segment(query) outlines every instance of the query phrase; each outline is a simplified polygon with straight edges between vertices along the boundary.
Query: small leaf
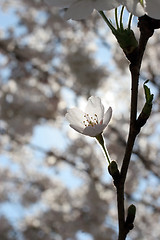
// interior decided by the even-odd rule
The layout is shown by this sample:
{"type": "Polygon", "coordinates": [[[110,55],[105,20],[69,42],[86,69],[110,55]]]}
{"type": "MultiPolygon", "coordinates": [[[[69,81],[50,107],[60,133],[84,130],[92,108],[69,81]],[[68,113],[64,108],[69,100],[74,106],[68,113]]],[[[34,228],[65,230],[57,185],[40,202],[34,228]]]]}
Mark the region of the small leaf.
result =
{"type": "Polygon", "coordinates": [[[145,81],[145,82],[143,86],[144,86],[144,89],[146,101],[142,110],[137,120],[137,126],[139,129],[139,131],[141,127],[144,126],[144,125],[148,119],[151,113],[152,107],[153,96],[155,95],[151,94],[150,88],[147,85],[146,87],[146,82],[147,84],[149,80],[145,81]]]}
{"type": "Polygon", "coordinates": [[[144,86],[145,96],[147,105],[148,104],[152,104],[153,98],[153,97],[155,95],[151,94],[150,88],[147,86],[146,85],[147,82],[148,84],[149,80],[146,80],[143,86],[144,86]]]}

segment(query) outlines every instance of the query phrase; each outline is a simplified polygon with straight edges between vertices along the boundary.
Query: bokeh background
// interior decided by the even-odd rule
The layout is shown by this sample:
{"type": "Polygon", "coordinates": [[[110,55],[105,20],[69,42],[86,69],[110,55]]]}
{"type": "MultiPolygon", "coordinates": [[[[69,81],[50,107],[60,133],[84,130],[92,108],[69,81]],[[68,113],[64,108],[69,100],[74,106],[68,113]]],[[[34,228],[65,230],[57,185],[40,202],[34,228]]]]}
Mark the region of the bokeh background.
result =
{"type": "MultiPolygon", "coordinates": [[[[83,109],[89,97],[95,95],[100,97],[106,109],[110,106],[113,108],[113,119],[104,134],[107,147],[112,159],[116,160],[120,166],[123,158],[128,131],[130,103],[130,76],[128,68],[129,64],[111,32],[96,11],[87,20],[79,21],[65,21],[63,17],[64,11],[47,5],[43,0],[0,0],[0,7],[0,240],[115,240],[117,235],[117,223],[116,194],[102,151],[94,139],[81,135],[70,128],[64,116],[68,108],[75,106],[83,109]]],[[[160,100],[160,31],[156,30],[147,47],[140,76],[138,108],[140,112],[144,104],[144,98],[143,83],[150,78],[149,86],[154,94],[154,103],[151,117],[139,135],[135,145],[127,178],[125,192],[126,208],[132,203],[137,206],[137,213],[134,230],[129,233],[128,240],[155,240],[160,239],[160,100]]],[[[132,25],[138,40],[139,32],[137,25],[138,19],[134,17],[132,25]]],[[[125,12],[123,25],[127,25],[128,13],[125,12]]],[[[107,16],[113,19],[114,14],[111,10],[107,16]]]]}

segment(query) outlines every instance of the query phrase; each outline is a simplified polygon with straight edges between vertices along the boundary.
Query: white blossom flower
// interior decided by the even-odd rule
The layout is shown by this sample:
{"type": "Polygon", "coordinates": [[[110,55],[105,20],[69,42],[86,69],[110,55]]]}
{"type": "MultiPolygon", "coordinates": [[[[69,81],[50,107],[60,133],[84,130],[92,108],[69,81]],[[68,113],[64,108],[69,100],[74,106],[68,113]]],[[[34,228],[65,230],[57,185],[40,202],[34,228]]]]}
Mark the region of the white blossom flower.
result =
{"type": "Polygon", "coordinates": [[[69,109],[66,115],[67,120],[70,122],[70,126],[75,130],[82,134],[87,135],[93,137],[95,137],[103,132],[103,131],[107,126],[111,118],[112,114],[112,109],[110,106],[104,115],[104,107],[101,102],[101,99],[98,97],[91,96],[88,100],[88,102],[84,112],[77,108],[75,108],[69,109]]]}
{"type": "Polygon", "coordinates": [[[144,16],[142,15],[146,14],[151,17],[156,19],[160,19],[160,0],[118,0],[119,2],[120,3],[125,6],[128,10],[130,12],[134,15],[139,17],[140,16],[144,16]]]}
{"type": "Polygon", "coordinates": [[[85,19],[92,13],[94,9],[99,10],[97,11],[106,10],[110,10],[115,8],[119,6],[120,5],[117,0],[45,0],[47,3],[57,7],[68,8],[65,14],[65,18],[68,19],[78,20],[85,19]]]}
{"type": "Polygon", "coordinates": [[[160,0],[145,0],[144,3],[144,8],[146,12],[147,15],[151,17],[156,19],[160,19],[160,0]]]}

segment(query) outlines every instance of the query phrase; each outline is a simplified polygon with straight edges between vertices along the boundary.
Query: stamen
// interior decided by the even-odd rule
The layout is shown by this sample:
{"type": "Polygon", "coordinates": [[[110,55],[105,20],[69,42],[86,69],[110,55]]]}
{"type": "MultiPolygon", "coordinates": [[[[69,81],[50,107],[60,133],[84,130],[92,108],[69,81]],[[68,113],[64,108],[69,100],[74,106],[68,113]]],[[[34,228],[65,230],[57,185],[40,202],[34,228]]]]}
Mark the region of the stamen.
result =
{"type": "Polygon", "coordinates": [[[84,116],[85,120],[84,119],[83,124],[86,126],[84,127],[91,126],[93,127],[98,124],[98,118],[97,114],[94,114],[94,118],[93,116],[89,116],[89,114],[85,114],[84,116]]]}

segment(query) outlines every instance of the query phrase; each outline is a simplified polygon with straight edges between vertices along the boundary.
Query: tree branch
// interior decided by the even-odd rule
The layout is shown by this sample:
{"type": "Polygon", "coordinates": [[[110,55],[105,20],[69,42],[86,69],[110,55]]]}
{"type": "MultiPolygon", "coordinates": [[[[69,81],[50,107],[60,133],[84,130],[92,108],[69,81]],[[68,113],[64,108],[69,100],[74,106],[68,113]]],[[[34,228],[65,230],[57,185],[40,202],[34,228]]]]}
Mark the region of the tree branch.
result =
{"type": "Polygon", "coordinates": [[[146,17],[142,17],[138,19],[140,20],[138,25],[140,29],[141,34],[140,35],[139,45],[132,53],[126,54],[126,56],[130,62],[130,68],[132,85],[131,92],[131,105],[130,120],[130,124],[129,133],[124,156],[120,173],[120,177],[119,181],[116,185],[117,191],[117,203],[118,211],[119,231],[119,235],[118,240],[125,240],[128,233],[131,229],[125,224],[126,220],[125,219],[124,194],[124,186],[130,161],[132,152],[136,137],[140,131],[140,130],[142,126],[139,125],[137,121],[137,106],[138,92],[139,76],[143,57],[146,46],[149,39],[153,34],[154,32],[154,27],[150,22],[150,18],[148,18],[148,16],[146,21],[146,17]],[[150,24],[145,24],[147,20],[150,24]]]}

